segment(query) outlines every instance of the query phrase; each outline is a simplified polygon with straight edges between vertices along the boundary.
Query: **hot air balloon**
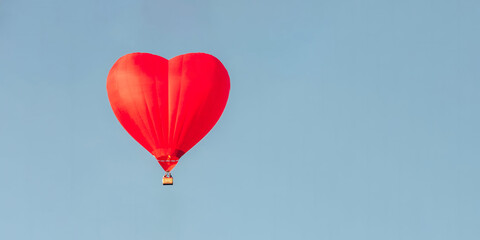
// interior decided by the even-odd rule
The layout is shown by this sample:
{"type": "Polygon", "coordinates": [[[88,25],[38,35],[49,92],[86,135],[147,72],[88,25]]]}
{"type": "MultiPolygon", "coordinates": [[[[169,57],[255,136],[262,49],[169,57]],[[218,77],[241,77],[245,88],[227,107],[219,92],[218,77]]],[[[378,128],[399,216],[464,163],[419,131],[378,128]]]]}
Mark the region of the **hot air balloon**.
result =
{"type": "Polygon", "coordinates": [[[107,78],[107,87],[108,97],[115,116],[127,132],[142,146],[154,156],[166,173],[163,179],[163,185],[173,185],[172,169],[176,166],[180,158],[205,136],[213,127],[219,119],[226,105],[230,89],[230,82],[228,72],[220,61],[212,55],[201,53],[190,53],[178,56],[168,60],[160,56],[147,53],[131,53],[119,58],[112,67],[107,78]]]}

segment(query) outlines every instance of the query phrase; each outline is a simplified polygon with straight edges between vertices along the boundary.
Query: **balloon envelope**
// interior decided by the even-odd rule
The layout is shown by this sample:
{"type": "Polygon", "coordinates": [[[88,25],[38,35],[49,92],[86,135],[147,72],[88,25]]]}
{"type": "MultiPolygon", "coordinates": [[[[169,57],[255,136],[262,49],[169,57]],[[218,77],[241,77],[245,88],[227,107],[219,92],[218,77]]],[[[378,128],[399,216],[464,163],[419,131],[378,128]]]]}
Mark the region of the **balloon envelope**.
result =
{"type": "Polygon", "coordinates": [[[189,150],[205,136],[213,127],[220,117],[226,105],[230,88],[230,81],[227,71],[220,61],[212,55],[201,53],[191,53],[178,56],[169,60],[156,55],[145,53],[130,53],[118,59],[109,72],[107,79],[107,90],[110,103],[114,113],[121,124],[132,137],[147,150],[156,157],[159,163],[166,171],[170,171],[174,168],[181,156],[189,150]]]}

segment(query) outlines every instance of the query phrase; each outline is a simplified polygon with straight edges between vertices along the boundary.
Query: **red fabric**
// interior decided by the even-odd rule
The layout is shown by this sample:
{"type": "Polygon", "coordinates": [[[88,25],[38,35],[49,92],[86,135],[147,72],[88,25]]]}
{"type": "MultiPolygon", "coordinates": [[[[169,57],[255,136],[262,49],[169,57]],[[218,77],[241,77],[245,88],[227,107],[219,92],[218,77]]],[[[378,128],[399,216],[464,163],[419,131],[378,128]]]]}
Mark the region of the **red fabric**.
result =
{"type": "Polygon", "coordinates": [[[130,135],[146,149],[154,155],[165,171],[171,171],[175,166],[182,155],[189,150],[211,130],[220,117],[226,105],[230,88],[230,81],[227,71],[220,61],[211,55],[200,53],[191,53],[178,56],[169,60],[156,55],[145,53],[130,53],[118,59],[109,72],[107,79],[107,91],[111,106],[118,120],[130,135]]]}

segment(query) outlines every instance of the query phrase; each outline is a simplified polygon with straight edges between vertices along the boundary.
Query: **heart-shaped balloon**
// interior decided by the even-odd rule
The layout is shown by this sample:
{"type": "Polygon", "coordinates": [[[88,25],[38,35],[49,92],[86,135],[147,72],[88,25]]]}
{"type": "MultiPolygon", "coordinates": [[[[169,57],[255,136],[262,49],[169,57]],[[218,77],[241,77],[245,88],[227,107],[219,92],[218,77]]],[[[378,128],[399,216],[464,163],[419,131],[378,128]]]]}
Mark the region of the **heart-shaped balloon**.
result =
{"type": "Polygon", "coordinates": [[[109,72],[107,79],[107,89],[109,101],[117,119],[130,135],[147,150],[154,155],[162,167],[168,172],[174,168],[181,156],[189,150],[205,136],[214,126],[222,114],[227,102],[230,88],[230,80],[226,69],[218,59],[211,55],[203,53],[191,53],[178,56],[168,60],[162,57],[147,53],[130,53],[118,59],[109,72]]]}

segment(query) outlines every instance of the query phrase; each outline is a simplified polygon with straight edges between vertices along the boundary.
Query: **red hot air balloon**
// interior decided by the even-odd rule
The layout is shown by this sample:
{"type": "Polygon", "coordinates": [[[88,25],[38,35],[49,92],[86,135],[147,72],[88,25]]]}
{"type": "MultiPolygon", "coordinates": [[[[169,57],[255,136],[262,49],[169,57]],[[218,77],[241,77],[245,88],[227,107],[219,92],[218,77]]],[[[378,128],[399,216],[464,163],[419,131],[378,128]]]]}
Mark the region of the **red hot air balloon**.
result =
{"type": "Polygon", "coordinates": [[[170,172],[176,165],[181,157],[205,136],[213,127],[220,117],[226,105],[230,88],[230,80],[226,69],[218,59],[211,55],[203,53],[191,53],[178,56],[168,60],[162,57],[147,53],[132,53],[119,58],[110,70],[107,79],[107,87],[108,97],[115,116],[128,133],[140,144],[154,156],[166,172],[164,179],[164,184],[171,184],[172,178],[170,172]]]}

